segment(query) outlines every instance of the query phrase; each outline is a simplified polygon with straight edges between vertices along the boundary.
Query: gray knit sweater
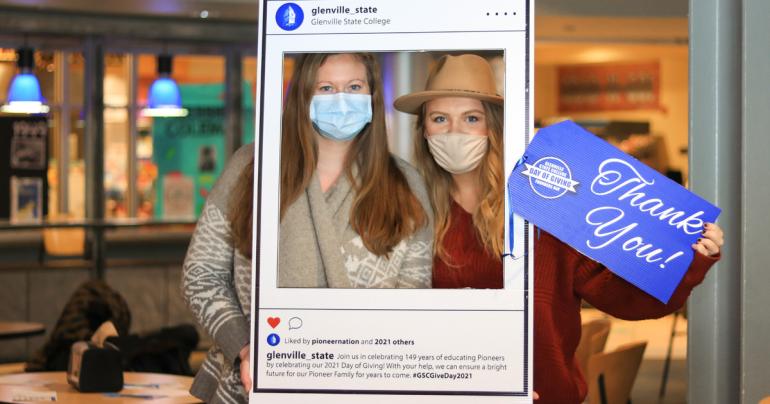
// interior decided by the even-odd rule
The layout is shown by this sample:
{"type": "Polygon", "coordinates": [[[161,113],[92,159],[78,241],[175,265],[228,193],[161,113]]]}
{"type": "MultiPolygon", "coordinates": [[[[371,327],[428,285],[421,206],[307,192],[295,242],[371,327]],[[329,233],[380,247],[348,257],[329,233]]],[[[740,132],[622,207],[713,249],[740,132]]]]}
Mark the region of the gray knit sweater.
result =
{"type": "MultiPolygon", "coordinates": [[[[241,171],[254,156],[254,145],[248,145],[236,152],[209,195],[196,227],[184,262],[182,288],[187,304],[200,323],[210,334],[214,342],[191,388],[192,394],[208,403],[246,403],[248,399],[240,381],[239,352],[249,341],[251,262],[233,248],[228,217],[228,199],[241,171]]],[[[331,221],[319,225],[320,219],[312,221],[311,225],[322,244],[342,240],[334,254],[322,251],[314,252],[305,263],[316,262],[313,272],[306,272],[299,278],[303,284],[293,285],[298,279],[281,280],[281,286],[340,287],[430,287],[432,255],[432,216],[424,181],[411,166],[397,159],[400,168],[429,218],[429,223],[414,235],[398,245],[388,259],[374,256],[360,245],[360,238],[341,221],[348,216],[343,212],[332,213],[331,221]],[[309,279],[322,278],[347,278],[345,286],[334,286],[335,282],[305,283],[309,279]],[[375,268],[376,277],[362,277],[364,267],[375,268]],[[315,258],[332,254],[334,259],[315,258]]],[[[325,196],[329,202],[336,199],[341,210],[349,209],[349,186],[343,179],[334,190],[320,195],[314,187],[289,208],[281,224],[281,236],[303,229],[291,223],[304,221],[302,203],[316,204],[325,196]],[[292,220],[292,211],[298,212],[292,220]]],[[[282,258],[280,271],[286,274],[293,263],[282,258]]],[[[287,248],[287,238],[282,237],[281,249],[287,248]]]]}

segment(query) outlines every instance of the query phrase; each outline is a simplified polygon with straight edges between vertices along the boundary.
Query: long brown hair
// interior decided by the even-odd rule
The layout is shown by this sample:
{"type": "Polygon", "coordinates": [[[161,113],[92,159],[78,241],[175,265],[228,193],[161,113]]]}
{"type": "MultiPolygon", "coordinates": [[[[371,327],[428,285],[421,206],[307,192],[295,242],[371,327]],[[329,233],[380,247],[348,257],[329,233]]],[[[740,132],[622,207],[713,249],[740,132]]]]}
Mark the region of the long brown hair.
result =
{"type": "Polygon", "coordinates": [[[228,219],[231,227],[231,235],[234,248],[247,258],[251,259],[253,222],[252,212],[253,208],[253,181],[254,161],[252,158],[242,170],[237,180],[230,197],[228,209],[229,213],[228,219]]]}
{"type": "MultiPolygon", "coordinates": [[[[504,215],[503,152],[503,109],[501,105],[482,101],[488,126],[488,149],[480,164],[479,179],[481,186],[481,201],[476,211],[472,214],[475,231],[485,249],[494,256],[501,258],[503,251],[504,215]]],[[[454,184],[451,174],[438,165],[430,152],[425,135],[425,104],[418,114],[414,139],[415,161],[427,182],[434,214],[434,254],[450,266],[448,253],[443,246],[443,240],[451,223],[450,215],[452,198],[451,194],[454,184]]]]}
{"type": "MultiPolygon", "coordinates": [[[[402,240],[414,233],[427,222],[426,213],[412,192],[405,177],[388,151],[380,67],[375,56],[367,53],[355,53],[355,57],[366,67],[367,77],[372,99],[372,120],[352,142],[346,158],[344,172],[355,193],[349,219],[351,226],[361,237],[364,244],[369,251],[379,256],[388,254],[402,240]],[[353,176],[353,167],[357,168],[357,176],[353,176]]],[[[304,54],[299,60],[290,85],[282,119],[280,190],[280,214],[281,220],[290,205],[300,197],[310,183],[318,161],[318,152],[315,131],[309,118],[309,107],[314,91],[318,69],[331,54],[304,54]]],[[[237,206],[231,206],[231,223],[234,242],[240,252],[249,257],[251,249],[251,198],[244,194],[253,190],[253,164],[243,170],[232,199],[237,206]]]]}

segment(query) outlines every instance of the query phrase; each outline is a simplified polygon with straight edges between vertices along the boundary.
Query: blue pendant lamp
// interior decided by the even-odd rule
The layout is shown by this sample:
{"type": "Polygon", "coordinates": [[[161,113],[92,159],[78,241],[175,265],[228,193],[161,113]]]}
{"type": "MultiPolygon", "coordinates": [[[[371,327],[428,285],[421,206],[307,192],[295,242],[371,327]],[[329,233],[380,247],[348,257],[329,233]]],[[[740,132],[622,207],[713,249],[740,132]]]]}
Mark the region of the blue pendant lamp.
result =
{"type": "Polygon", "coordinates": [[[176,82],[171,78],[172,66],[172,56],[168,55],[159,55],[157,59],[157,65],[158,77],[152,84],[149,91],[147,106],[142,112],[145,116],[158,117],[182,117],[187,116],[188,110],[182,107],[182,102],[179,88],[176,82]]]}
{"type": "Polygon", "coordinates": [[[0,112],[22,114],[44,114],[49,112],[50,108],[46,105],[46,101],[42,95],[38,80],[33,72],[34,66],[34,49],[24,47],[17,50],[18,59],[17,64],[19,71],[12,81],[10,86],[5,104],[0,107],[0,112]]]}

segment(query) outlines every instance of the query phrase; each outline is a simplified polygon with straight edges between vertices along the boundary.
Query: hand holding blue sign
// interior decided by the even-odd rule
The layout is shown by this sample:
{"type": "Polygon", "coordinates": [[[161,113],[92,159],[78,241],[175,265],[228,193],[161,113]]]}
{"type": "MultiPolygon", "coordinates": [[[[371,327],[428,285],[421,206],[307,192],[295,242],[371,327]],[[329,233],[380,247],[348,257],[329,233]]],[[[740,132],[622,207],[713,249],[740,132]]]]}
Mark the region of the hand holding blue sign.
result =
{"type": "Polygon", "coordinates": [[[717,255],[723,242],[721,229],[713,223],[721,212],[718,208],[571,122],[567,121],[541,130],[534,138],[508,180],[511,209],[591,258],[608,266],[615,273],[663,302],[667,302],[692,261],[694,250],[706,255],[717,255]]]}
{"type": "Polygon", "coordinates": [[[722,229],[715,223],[705,223],[703,234],[704,237],[699,239],[696,243],[692,245],[692,248],[703,255],[712,256],[719,254],[724,241],[722,229]]]}

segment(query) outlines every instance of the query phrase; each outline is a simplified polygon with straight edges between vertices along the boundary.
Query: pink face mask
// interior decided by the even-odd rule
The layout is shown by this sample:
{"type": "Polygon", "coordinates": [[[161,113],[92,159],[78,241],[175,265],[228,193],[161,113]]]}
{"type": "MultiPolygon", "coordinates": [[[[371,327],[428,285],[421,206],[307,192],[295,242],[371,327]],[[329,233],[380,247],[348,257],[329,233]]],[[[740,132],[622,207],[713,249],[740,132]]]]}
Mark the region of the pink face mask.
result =
{"type": "Polygon", "coordinates": [[[488,148],[488,137],[483,135],[473,135],[461,133],[446,133],[428,136],[427,138],[429,149],[437,164],[447,171],[453,174],[461,174],[469,172],[478,167],[488,148]]]}

